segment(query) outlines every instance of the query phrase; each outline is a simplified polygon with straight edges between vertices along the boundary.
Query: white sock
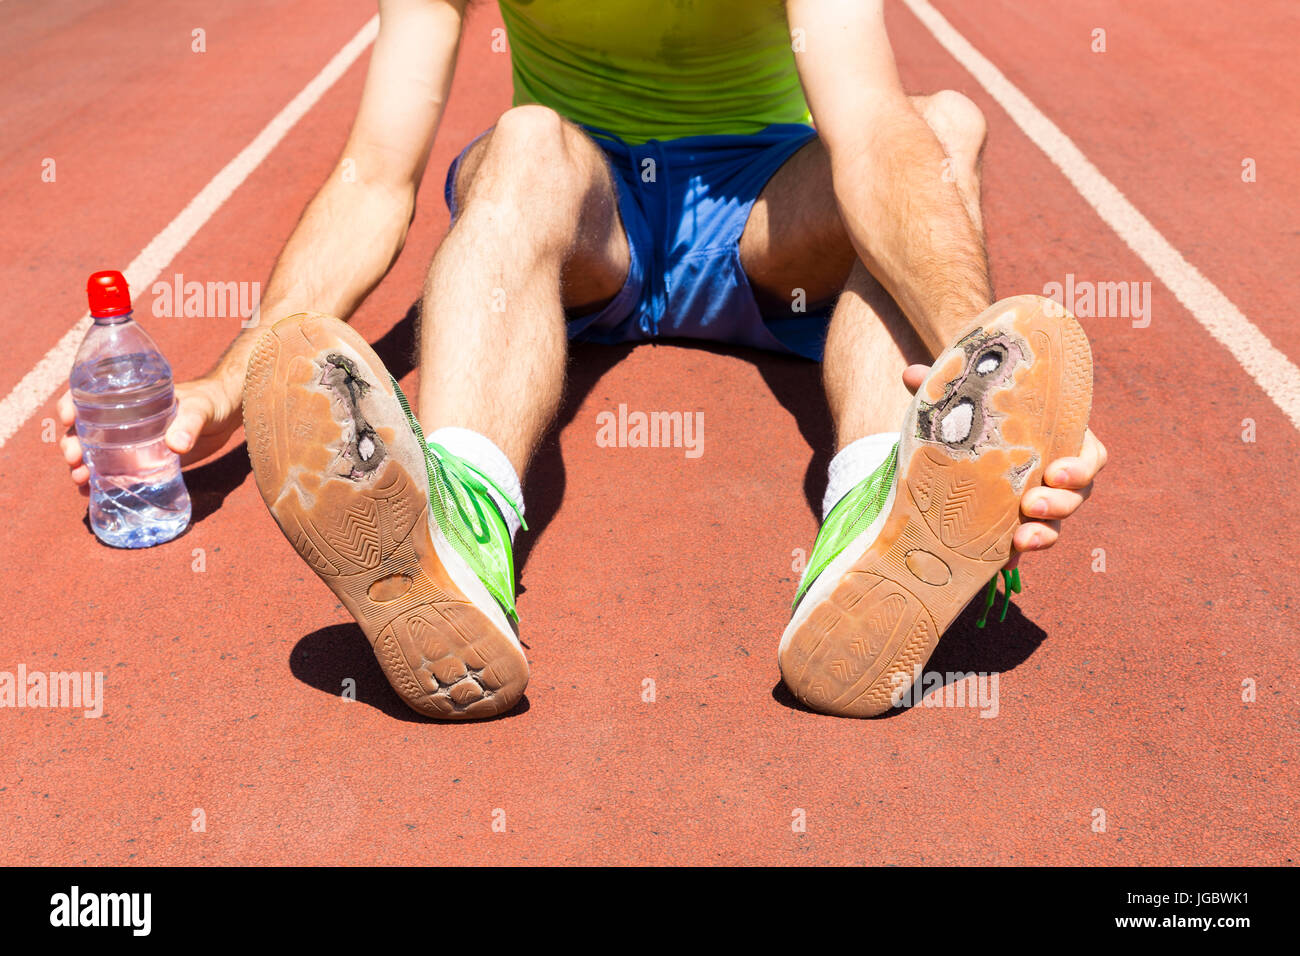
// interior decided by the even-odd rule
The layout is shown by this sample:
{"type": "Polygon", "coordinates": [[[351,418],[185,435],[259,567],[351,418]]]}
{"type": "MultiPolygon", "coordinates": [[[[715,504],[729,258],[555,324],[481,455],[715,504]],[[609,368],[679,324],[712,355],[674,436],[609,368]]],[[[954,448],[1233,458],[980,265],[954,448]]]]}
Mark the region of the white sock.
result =
{"type": "Polygon", "coordinates": [[[854,441],[833,457],[828,469],[828,482],[823,501],[823,520],[841,499],[858,484],[874,472],[886,459],[900,436],[893,432],[870,435],[854,441]]]}
{"type": "Polygon", "coordinates": [[[426,437],[428,441],[442,446],[455,455],[469,462],[493,480],[509,498],[509,503],[489,484],[488,489],[508,527],[512,542],[520,526],[520,517],[525,513],[520,481],[515,470],[507,457],[498,446],[485,436],[475,431],[459,427],[442,427],[426,437]]]}

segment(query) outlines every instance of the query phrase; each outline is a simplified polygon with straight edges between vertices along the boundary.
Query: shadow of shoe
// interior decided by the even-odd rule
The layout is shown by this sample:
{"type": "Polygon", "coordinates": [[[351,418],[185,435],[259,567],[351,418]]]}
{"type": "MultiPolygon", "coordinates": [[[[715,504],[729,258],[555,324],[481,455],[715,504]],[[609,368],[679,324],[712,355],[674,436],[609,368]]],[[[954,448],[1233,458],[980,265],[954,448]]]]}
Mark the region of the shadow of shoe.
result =
{"type": "MultiPolygon", "coordinates": [[[[429,717],[412,710],[391,687],[359,626],[349,622],[321,628],[301,638],[290,653],[289,664],[291,672],[300,681],[333,696],[342,696],[347,687],[344,681],[354,681],[355,701],[372,707],[392,718],[409,722],[430,724],[463,723],[429,717]]],[[[510,711],[475,723],[480,723],[520,716],[530,710],[526,693],[510,711]]]]}

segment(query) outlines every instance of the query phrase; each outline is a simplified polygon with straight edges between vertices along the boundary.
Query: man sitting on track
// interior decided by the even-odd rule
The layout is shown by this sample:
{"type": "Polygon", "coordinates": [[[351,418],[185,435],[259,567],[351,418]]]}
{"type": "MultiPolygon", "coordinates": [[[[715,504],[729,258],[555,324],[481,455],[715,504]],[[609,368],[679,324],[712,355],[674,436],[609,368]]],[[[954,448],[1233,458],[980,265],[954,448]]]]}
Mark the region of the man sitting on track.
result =
{"type": "MultiPolygon", "coordinates": [[[[348,319],[399,255],[450,85],[467,0],[381,0],[381,24],[357,117],[344,151],[356,181],[333,174],[307,207],[274,268],[260,311],[277,325],[244,331],[206,377],[177,386],[180,406],[167,442],[189,462],[219,449],[243,421],[259,488],[282,530],[358,619],[394,687],[417,711],[454,718],[490,716],[511,708],[524,691],[529,669],[516,635],[512,541],[525,516],[520,479],[561,398],[567,339],[614,344],[686,336],[820,359],[837,439],[820,531],[778,657],[784,681],[805,704],[834,714],[875,715],[899,699],[952,619],[1017,552],[1050,547],[1105,462],[1105,450],[1086,429],[1092,378],[1087,342],[1074,320],[1034,296],[992,303],[979,200],[984,118],[972,101],[953,90],[909,98],[901,87],[879,0],[499,0],[510,42],[516,103],[455,159],[445,184],[454,223],[431,263],[422,306],[418,417],[348,319]]],[[[63,442],[76,482],[88,477],[74,436],[63,442]]]]}

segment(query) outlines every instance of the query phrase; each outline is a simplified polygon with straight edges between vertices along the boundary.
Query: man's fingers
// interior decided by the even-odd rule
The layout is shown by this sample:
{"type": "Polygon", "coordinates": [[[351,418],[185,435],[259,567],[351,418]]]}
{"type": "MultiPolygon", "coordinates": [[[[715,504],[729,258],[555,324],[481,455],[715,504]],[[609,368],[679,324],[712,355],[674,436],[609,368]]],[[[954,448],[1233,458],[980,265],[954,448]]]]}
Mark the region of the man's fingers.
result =
{"type": "Polygon", "coordinates": [[[1069,517],[1090,496],[1091,488],[1086,486],[1081,492],[1062,488],[1052,488],[1040,486],[1025,493],[1021,505],[1022,513],[1030,518],[1041,519],[1061,519],[1069,517]]]}
{"type": "Polygon", "coordinates": [[[915,364],[907,367],[904,371],[902,376],[904,385],[910,392],[915,393],[919,388],[930,371],[930,366],[919,364],[915,364]]]}
{"type": "Polygon", "coordinates": [[[80,464],[83,460],[83,451],[78,438],[74,433],[70,432],[60,438],[58,442],[64,460],[70,467],[80,464]]]}
{"type": "Polygon", "coordinates": [[[1013,548],[1017,551],[1033,551],[1048,548],[1055,544],[1059,537],[1060,521],[1053,520],[1045,522],[1026,522],[1018,527],[1013,538],[1013,548]]]}
{"type": "Polygon", "coordinates": [[[61,454],[70,469],[70,477],[83,494],[88,494],[88,484],[90,477],[90,471],[84,460],[84,454],[79,439],[71,428],[58,441],[61,454]]]}
{"type": "Polygon", "coordinates": [[[84,453],[75,429],[75,408],[70,391],[65,391],[59,398],[56,404],[57,414],[61,422],[68,430],[58,441],[60,451],[70,470],[70,478],[78,486],[78,490],[83,497],[89,496],[90,471],[84,460],[84,453]]]}
{"type": "Polygon", "coordinates": [[[1063,458],[1050,463],[1044,474],[1044,483],[1059,488],[1083,489],[1089,485],[1107,462],[1108,454],[1105,448],[1089,430],[1085,432],[1084,441],[1079,456],[1063,458]]]}

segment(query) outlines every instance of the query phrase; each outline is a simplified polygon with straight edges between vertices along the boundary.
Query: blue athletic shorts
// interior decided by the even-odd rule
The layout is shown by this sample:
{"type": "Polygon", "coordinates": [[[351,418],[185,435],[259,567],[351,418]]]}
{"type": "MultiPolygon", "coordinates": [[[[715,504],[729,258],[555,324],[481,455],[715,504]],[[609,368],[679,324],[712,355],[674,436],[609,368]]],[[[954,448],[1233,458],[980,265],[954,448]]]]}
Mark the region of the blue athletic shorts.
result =
{"type": "MultiPolygon", "coordinates": [[[[613,300],[596,312],[568,317],[569,339],[607,344],[648,341],[663,336],[694,338],[800,355],[821,360],[830,308],[809,308],[807,312],[762,315],[741,264],[738,244],[752,206],[765,184],[783,163],[816,135],[810,125],[781,123],[752,135],[712,135],[630,145],[614,135],[592,128],[585,129],[606,155],[618,193],[618,206],[629,244],[631,264],[625,283],[613,300]]],[[[453,221],[456,215],[454,186],[463,151],[450,166],[444,190],[453,221]]]]}

